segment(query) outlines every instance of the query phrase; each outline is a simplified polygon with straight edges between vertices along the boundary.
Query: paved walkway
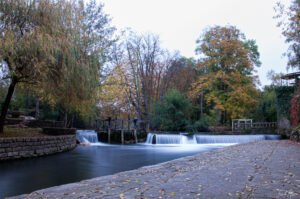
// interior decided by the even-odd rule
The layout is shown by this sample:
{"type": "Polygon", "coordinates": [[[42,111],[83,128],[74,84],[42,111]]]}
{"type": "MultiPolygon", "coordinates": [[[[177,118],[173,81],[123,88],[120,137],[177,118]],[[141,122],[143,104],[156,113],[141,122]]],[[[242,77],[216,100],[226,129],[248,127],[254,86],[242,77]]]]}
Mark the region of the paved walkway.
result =
{"type": "Polygon", "coordinates": [[[40,190],[27,195],[18,196],[15,198],[99,198],[103,199],[112,198],[126,199],[157,198],[228,198],[284,198],[293,199],[300,198],[300,144],[289,141],[261,141],[257,142],[227,147],[216,151],[204,153],[152,166],[144,167],[136,170],[124,172],[113,175],[96,178],[76,183],[40,190]]]}

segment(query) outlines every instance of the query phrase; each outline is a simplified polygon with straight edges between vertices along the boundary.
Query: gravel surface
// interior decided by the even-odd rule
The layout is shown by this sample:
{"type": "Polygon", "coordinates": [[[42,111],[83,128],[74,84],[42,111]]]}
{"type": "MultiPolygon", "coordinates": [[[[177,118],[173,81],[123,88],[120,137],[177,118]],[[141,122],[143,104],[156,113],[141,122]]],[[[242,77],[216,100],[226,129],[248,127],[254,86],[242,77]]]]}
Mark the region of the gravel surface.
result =
{"type": "Polygon", "coordinates": [[[92,179],[70,184],[39,190],[27,195],[16,196],[15,198],[99,198],[103,199],[110,198],[128,199],[155,198],[222,198],[277,198],[300,199],[300,144],[290,141],[261,141],[227,147],[211,152],[202,153],[194,156],[186,157],[153,166],[143,167],[139,169],[102,177],[92,179]]]}

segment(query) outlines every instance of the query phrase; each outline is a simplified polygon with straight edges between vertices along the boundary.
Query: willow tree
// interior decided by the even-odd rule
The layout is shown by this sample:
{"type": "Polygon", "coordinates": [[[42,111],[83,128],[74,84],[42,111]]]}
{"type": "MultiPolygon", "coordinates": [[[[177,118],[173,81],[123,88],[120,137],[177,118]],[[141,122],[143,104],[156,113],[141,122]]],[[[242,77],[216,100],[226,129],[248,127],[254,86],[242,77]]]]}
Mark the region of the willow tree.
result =
{"type": "Polygon", "coordinates": [[[66,52],[62,51],[58,53],[61,72],[57,75],[61,76],[55,82],[55,77],[47,76],[51,79],[45,82],[44,87],[48,89],[41,90],[44,92],[42,96],[46,96],[48,101],[54,104],[58,104],[62,107],[65,117],[65,125],[69,126],[75,112],[78,113],[85,117],[90,116],[96,104],[97,91],[99,88],[99,76],[104,64],[110,58],[110,47],[115,41],[113,34],[115,29],[110,24],[110,18],[104,13],[102,4],[99,4],[95,1],[91,1],[85,4],[83,1],[73,1],[65,12],[69,17],[71,15],[69,23],[65,24],[65,29],[67,29],[66,35],[69,39],[72,45],[66,52]],[[55,89],[50,89],[54,87],[55,89]]]}
{"type": "Polygon", "coordinates": [[[257,90],[256,87],[257,77],[254,75],[255,67],[260,65],[259,59],[259,55],[255,41],[246,39],[244,35],[235,26],[228,26],[224,27],[216,26],[205,31],[200,37],[197,43],[197,47],[196,52],[200,55],[200,60],[198,64],[199,69],[203,73],[194,84],[191,93],[192,97],[198,97],[200,93],[204,93],[205,101],[207,105],[212,107],[219,117],[219,121],[223,124],[227,123],[228,119],[245,117],[247,113],[256,103],[257,90]]]}
{"type": "Polygon", "coordinates": [[[61,103],[66,107],[71,107],[77,110],[86,110],[87,99],[91,99],[88,93],[90,93],[96,88],[100,58],[99,54],[105,55],[103,48],[110,43],[96,34],[102,31],[114,31],[106,27],[109,21],[106,15],[102,14],[102,5],[97,7],[95,1],[91,1],[85,9],[84,1],[50,0],[18,0],[14,1],[6,0],[0,0],[0,53],[1,67],[6,68],[7,74],[5,78],[10,80],[10,84],[8,90],[7,95],[2,106],[2,110],[0,120],[0,132],[3,132],[3,126],[10,102],[15,88],[17,84],[23,84],[31,87],[36,90],[46,99],[54,103],[61,103]],[[96,23],[98,17],[102,17],[103,23],[96,23]],[[102,15],[95,15],[95,13],[101,13],[102,15]]]}
{"type": "Polygon", "coordinates": [[[56,58],[53,52],[58,50],[57,46],[66,42],[61,34],[62,28],[60,8],[58,10],[58,4],[51,3],[50,1],[34,1],[18,0],[14,1],[4,0],[0,0],[0,53],[1,67],[6,69],[7,72],[4,78],[9,80],[10,82],[6,96],[2,107],[0,119],[0,133],[2,133],[5,119],[16,85],[21,83],[30,85],[37,84],[42,81],[44,77],[51,73],[55,72],[56,58]]]}

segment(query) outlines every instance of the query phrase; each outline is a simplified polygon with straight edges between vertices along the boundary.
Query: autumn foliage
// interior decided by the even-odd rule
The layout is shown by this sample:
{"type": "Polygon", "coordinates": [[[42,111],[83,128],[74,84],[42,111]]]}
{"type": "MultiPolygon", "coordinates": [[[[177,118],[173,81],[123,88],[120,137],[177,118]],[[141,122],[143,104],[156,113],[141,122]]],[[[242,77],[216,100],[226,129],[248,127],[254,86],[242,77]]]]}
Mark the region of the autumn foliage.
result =
{"type": "Polygon", "coordinates": [[[196,51],[200,57],[200,60],[197,68],[205,73],[199,76],[197,80],[193,85],[190,95],[194,98],[199,97],[200,93],[204,93],[205,102],[213,107],[213,109],[219,113],[220,121],[221,123],[225,123],[232,119],[245,117],[250,109],[256,105],[256,97],[258,94],[256,87],[257,79],[254,74],[255,70],[255,67],[260,65],[259,58],[259,54],[254,40],[246,40],[245,37],[236,27],[230,26],[223,27],[215,26],[205,31],[204,33],[197,42],[198,46],[196,51]]]}

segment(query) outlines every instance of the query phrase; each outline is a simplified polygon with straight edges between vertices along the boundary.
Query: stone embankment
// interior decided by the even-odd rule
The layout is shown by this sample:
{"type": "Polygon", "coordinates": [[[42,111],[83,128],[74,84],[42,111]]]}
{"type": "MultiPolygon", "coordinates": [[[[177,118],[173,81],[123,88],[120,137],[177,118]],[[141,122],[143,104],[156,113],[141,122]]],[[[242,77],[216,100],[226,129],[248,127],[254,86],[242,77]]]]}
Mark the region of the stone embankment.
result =
{"type": "Polygon", "coordinates": [[[281,198],[293,199],[300,198],[300,144],[290,141],[260,141],[251,143],[227,147],[216,151],[204,153],[197,155],[183,158],[160,164],[141,168],[136,170],[124,172],[113,175],[96,178],[75,183],[36,191],[30,194],[14,197],[18,198],[99,198],[103,199],[112,198],[128,199],[155,198],[237,198],[281,198]]]}
{"type": "Polygon", "coordinates": [[[76,145],[76,140],[75,135],[61,135],[59,136],[53,136],[35,137],[13,138],[0,138],[0,160],[10,160],[14,159],[34,157],[52,154],[69,150],[73,149],[76,145]]]}

